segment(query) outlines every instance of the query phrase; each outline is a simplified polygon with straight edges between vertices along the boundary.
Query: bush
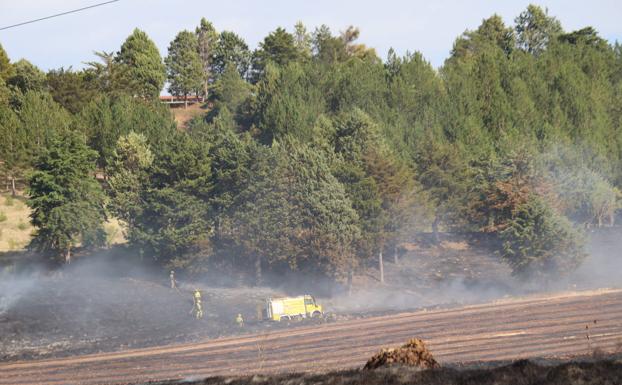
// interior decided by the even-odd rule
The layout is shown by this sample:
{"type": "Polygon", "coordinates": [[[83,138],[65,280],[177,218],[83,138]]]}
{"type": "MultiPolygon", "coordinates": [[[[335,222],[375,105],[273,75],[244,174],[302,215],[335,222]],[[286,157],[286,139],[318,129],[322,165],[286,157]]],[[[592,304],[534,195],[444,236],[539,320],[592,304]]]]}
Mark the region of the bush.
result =
{"type": "Polygon", "coordinates": [[[0,222],[3,222],[7,220],[7,217],[5,213],[1,211],[0,212],[0,222]]]}
{"type": "Polygon", "coordinates": [[[555,274],[562,274],[572,271],[581,263],[585,256],[584,245],[584,237],[571,223],[567,218],[554,211],[541,197],[531,196],[525,203],[518,206],[504,229],[498,233],[501,241],[501,255],[511,266],[515,275],[526,277],[531,276],[545,277],[555,274]]]}
{"type": "Polygon", "coordinates": [[[21,219],[17,227],[17,228],[22,231],[26,230],[28,228],[28,224],[23,222],[21,219]]]}
{"type": "Polygon", "coordinates": [[[9,195],[10,196],[6,196],[5,201],[5,206],[13,206],[14,202],[14,201],[13,197],[9,195]]]}

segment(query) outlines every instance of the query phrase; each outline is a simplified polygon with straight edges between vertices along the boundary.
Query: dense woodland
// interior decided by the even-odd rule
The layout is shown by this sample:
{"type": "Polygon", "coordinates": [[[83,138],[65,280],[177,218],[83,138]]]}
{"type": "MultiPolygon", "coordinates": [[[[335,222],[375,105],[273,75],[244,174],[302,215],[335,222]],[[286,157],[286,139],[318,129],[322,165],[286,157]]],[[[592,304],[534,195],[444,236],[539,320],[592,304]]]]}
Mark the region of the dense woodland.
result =
{"type": "Polygon", "coordinates": [[[122,220],[130,249],[165,266],[197,273],[213,267],[246,271],[249,282],[261,282],[264,274],[298,272],[345,282],[356,272],[374,264],[420,231],[482,232],[494,239],[495,251],[521,277],[546,277],[572,271],[584,259],[585,228],[615,224],[622,182],[622,46],[605,41],[592,26],[570,32],[544,10],[532,4],[508,26],[496,14],[457,38],[443,67],[434,69],[418,51],[400,57],[391,49],[385,59],[359,41],[359,30],[352,26],[337,34],[324,25],[310,30],[300,22],[290,31],[277,27],[253,50],[233,31],[219,31],[204,18],[194,31],[180,31],[171,43],[164,59],[146,33],[136,28],[116,52],[101,52],[82,70],[62,68],[45,73],[24,59],[13,62],[0,47],[0,168],[8,189],[25,187],[35,232],[30,248],[68,262],[74,248],[93,249],[107,246],[103,223],[113,217],[122,220]],[[157,97],[165,87],[175,96],[199,95],[206,99],[205,114],[178,129],[167,106],[160,104],[157,97]]]}

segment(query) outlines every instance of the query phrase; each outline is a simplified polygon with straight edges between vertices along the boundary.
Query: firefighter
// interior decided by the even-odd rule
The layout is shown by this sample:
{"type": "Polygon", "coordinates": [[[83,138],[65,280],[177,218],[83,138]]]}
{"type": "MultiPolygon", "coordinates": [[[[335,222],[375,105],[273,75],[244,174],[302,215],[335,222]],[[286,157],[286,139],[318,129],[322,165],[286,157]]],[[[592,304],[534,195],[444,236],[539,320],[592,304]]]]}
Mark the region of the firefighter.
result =
{"type": "Polygon", "coordinates": [[[193,295],[194,305],[193,310],[195,311],[195,315],[196,319],[199,319],[203,318],[203,312],[202,305],[201,294],[200,290],[195,288],[193,295]]]}
{"type": "Polygon", "coordinates": [[[241,314],[239,312],[235,320],[238,326],[241,328],[244,326],[244,320],[241,314]]]}
{"type": "Polygon", "coordinates": [[[171,270],[170,273],[170,281],[171,289],[176,289],[177,287],[177,283],[175,279],[175,274],[173,270],[171,270]]]}

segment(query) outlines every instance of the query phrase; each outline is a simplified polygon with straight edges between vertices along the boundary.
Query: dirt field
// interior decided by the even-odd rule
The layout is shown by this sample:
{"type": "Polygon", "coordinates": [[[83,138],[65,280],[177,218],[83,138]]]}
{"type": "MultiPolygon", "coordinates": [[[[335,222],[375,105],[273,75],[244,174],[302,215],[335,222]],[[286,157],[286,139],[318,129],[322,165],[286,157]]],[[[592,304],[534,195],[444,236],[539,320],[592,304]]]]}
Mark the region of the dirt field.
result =
{"type": "Polygon", "coordinates": [[[289,329],[168,346],[36,361],[24,361],[0,364],[0,384],[122,384],[161,380],[189,379],[217,375],[238,375],[292,372],[318,372],[362,367],[366,359],[382,347],[399,345],[410,337],[423,338],[441,364],[460,362],[509,360],[532,357],[561,357],[591,353],[595,350],[613,352],[622,348],[622,290],[600,290],[506,300],[452,309],[425,310],[289,329]]]}

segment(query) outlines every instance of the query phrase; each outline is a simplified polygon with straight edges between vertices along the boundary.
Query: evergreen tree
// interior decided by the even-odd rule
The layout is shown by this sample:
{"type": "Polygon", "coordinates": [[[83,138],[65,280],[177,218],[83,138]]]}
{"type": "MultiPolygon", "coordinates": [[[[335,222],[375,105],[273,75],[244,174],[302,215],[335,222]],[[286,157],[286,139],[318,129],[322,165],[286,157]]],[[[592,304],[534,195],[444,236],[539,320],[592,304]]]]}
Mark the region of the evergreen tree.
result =
{"type": "Polygon", "coordinates": [[[7,53],[4,49],[0,43],[0,78],[6,81],[13,76],[14,70],[7,53]]]}
{"type": "Polygon", "coordinates": [[[55,102],[49,94],[35,91],[29,91],[24,95],[18,115],[23,126],[24,131],[28,132],[29,138],[28,153],[32,156],[39,154],[42,149],[48,145],[53,137],[58,133],[68,130],[72,122],[72,118],[70,114],[55,102]]]}
{"type": "Polygon", "coordinates": [[[551,41],[563,31],[560,23],[556,18],[548,16],[548,11],[543,9],[536,5],[530,4],[525,11],[520,14],[515,20],[517,37],[517,43],[520,48],[532,54],[537,55],[543,52],[551,41]]]}
{"type": "Polygon", "coordinates": [[[198,27],[196,28],[195,33],[197,37],[199,58],[200,56],[203,72],[203,79],[204,83],[203,92],[203,97],[208,97],[209,85],[213,80],[214,76],[212,67],[213,61],[213,55],[218,39],[218,34],[212,24],[204,18],[202,18],[198,27]]]}
{"type": "Polygon", "coordinates": [[[241,77],[245,78],[249,69],[251,58],[251,54],[245,41],[235,33],[228,31],[222,31],[219,36],[215,47],[212,54],[212,69],[215,74],[220,75],[225,71],[227,64],[232,63],[237,69],[241,77]]]}
{"type": "Polygon", "coordinates": [[[566,273],[575,269],[585,257],[581,235],[566,218],[556,213],[539,198],[532,196],[524,203],[516,207],[512,217],[505,228],[499,233],[502,249],[501,254],[509,263],[516,275],[533,278],[535,276],[542,278],[561,273],[566,273]]]}
{"type": "Polygon", "coordinates": [[[16,179],[20,178],[29,167],[31,159],[28,150],[29,139],[28,132],[24,130],[24,127],[19,120],[16,114],[7,106],[0,105],[0,135],[3,139],[0,142],[0,170],[2,170],[6,180],[10,182],[12,195],[16,196],[16,179]]]}
{"type": "Polygon", "coordinates": [[[65,263],[70,263],[72,249],[78,245],[87,246],[96,246],[103,245],[105,241],[105,233],[102,225],[106,218],[104,208],[104,193],[94,176],[96,153],[84,144],[84,138],[74,132],[63,132],[51,139],[49,146],[42,151],[35,162],[35,170],[29,178],[28,205],[32,209],[31,221],[36,231],[30,247],[62,258],[65,263]]]}
{"type": "Polygon", "coordinates": [[[166,70],[159,52],[154,42],[150,39],[146,33],[136,28],[130,36],[126,39],[116,57],[115,60],[125,66],[132,95],[147,99],[157,98],[164,85],[166,77],[166,70]]]}
{"type": "Polygon", "coordinates": [[[188,31],[181,31],[169,45],[168,54],[165,60],[169,83],[169,92],[174,95],[183,96],[185,100],[185,105],[187,108],[187,98],[189,94],[194,93],[198,95],[204,83],[204,75],[202,67],[197,38],[194,34],[188,31]]]}
{"type": "Polygon", "coordinates": [[[253,69],[255,73],[254,79],[256,80],[260,78],[268,62],[272,63],[279,66],[284,66],[293,61],[298,60],[299,50],[296,46],[294,36],[289,33],[284,29],[279,27],[264,38],[263,42],[260,42],[259,49],[253,54],[253,69]]]}
{"type": "Polygon", "coordinates": [[[46,82],[47,88],[56,103],[60,104],[65,109],[74,114],[78,113],[99,94],[95,80],[90,72],[86,71],[74,71],[70,68],[66,69],[60,68],[58,69],[49,71],[46,76],[46,82]]]}
{"type": "Polygon", "coordinates": [[[26,93],[28,91],[43,91],[44,89],[46,80],[45,75],[41,70],[25,59],[22,59],[13,64],[14,71],[14,75],[8,79],[7,84],[14,87],[22,93],[26,93]]]}

